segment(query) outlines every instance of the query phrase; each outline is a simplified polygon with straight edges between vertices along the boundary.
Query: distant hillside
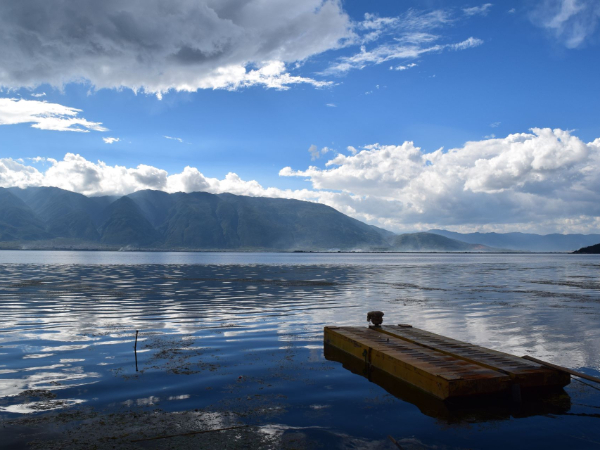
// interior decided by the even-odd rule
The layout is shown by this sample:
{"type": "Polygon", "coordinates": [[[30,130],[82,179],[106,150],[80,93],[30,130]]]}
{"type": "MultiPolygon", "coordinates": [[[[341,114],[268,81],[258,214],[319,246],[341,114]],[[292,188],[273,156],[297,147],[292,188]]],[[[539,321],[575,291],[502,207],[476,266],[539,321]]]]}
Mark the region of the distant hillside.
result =
{"type": "Polygon", "coordinates": [[[576,234],[553,234],[545,235],[518,233],[473,233],[465,234],[435,229],[428,232],[469,243],[486,245],[492,247],[510,249],[522,251],[545,252],[571,252],[577,249],[595,244],[600,242],[600,234],[592,234],[588,235],[576,234]]]}
{"type": "Polygon", "coordinates": [[[392,250],[403,252],[483,252],[500,251],[500,250],[478,244],[472,244],[449,238],[437,234],[422,232],[420,233],[403,234],[395,237],[392,242],[392,250]]]}
{"type": "Polygon", "coordinates": [[[580,254],[600,254],[600,243],[594,245],[582,248],[573,252],[573,253],[580,254]]]}
{"type": "Polygon", "coordinates": [[[46,231],[42,222],[24,202],[10,193],[7,189],[0,188],[0,240],[4,241],[25,240],[37,240],[50,238],[50,234],[46,231]]]}
{"type": "Polygon", "coordinates": [[[129,245],[135,247],[151,247],[160,246],[163,240],[161,234],[156,230],[144,216],[141,210],[130,197],[122,197],[112,203],[106,208],[105,213],[106,219],[98,229],[102,242],[106,244],[129,245]]]}
{"type": "Polygon", "coordinates": [[[121,247],[155,249],[226,250],[384,250],[389,248],[389,242],[395,235],[388,231],[362,223],[325,205],[295,200],[239,196],[230,194],[211,194],[204,192],[167,194],[161,191],[146,190],[122,197],[90,197],[52,187],[0,189],[0,242],[12,242],[16,245],[35,242],[47,248],[75,246],[94,248],[117,248],[121,247]]]}
{"type": "Polygon", "coordinates": [[[161,191],[143,190],[122,197],[114,196],[92,197],[52,187],[34,187],[26,189],[0,187],[0,248],[57,248],[179,250],[310,251],[475,252],[489,252],[512,246],[504,244],[490,245],[484,240],[475,242],[469,234],[463,240],[441,235],[443,231],[397,235],[388,231],[353,219],[326,205],[289,199],[241,196],[230,194],[213,194],[202,192],[169,194],[161,191]]]}

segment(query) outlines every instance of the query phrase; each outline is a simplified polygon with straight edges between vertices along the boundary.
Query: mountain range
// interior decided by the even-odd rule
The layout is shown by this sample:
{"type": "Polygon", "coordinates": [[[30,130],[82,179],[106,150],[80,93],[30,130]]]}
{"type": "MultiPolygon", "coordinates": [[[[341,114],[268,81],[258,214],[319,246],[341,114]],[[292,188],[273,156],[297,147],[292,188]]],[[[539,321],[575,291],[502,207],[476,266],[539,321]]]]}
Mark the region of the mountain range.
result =
{"type": "Polygon", "coordinates": [[[111,196],[91,197],[53,187],[31,187],[26,189],[12,188],[0,188],[0,241],[33,247],[119,248],[225,250],[303,250],[350,250],[387,249],[393,233],[361,222],[345,215],[326,205],[289,199],[238,196],[230,194],[213,194],[202,192],[169,194],[161,191],[146,190],[120,197],[111,196]]]}
{"type": "Polygon", "coordinates": [[[450,238],[438,234],[423,232],[418,233],[410,233],[397,235],[390,241],[391,251],[416,252],[499,252],[508,251],[479,244],[473,244],[450,238]]]}
{"type": "Polygon", "coordinates": [[[414,252],[479,252],[516,251],[570,251],[600,242],[600,235],[539,235],[482,233],[462,234],[441,230],[397,235],[389,231],[353,219],[326,205],[290,199],[240,196],[231,194],[212,194],[204,192],[170,194],[162,191],[146,190],[123,196],[91,197],[53,187],[30,187],[25,189],[15,188],[0,188],[0,248],[193,250],[294,251],[387,251],[414,252]]]}
{"type": "Polygon", "coordinates": [[[433,229],[428,232],[472,244],[479,244],[499,248],[510,249],[518,251],[541,252],[570,252],[585,247],[600,243],[600,234],[552,234],[544,235],[521,233],[517,232],[509,233],[472,233],[466,234],[437,229],[433,229]]]}

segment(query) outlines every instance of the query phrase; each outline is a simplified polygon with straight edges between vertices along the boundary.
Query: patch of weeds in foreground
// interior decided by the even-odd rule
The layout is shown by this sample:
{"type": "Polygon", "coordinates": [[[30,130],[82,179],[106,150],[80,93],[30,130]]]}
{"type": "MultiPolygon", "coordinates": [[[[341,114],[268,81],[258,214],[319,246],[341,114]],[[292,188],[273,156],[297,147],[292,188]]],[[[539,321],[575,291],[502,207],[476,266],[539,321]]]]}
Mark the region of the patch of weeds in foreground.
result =
{"type": "MultiPolygon", "coordinates": [[[[195,341],[192,336],[186,336],[174,338],[170,336],[151,336],[144,344],[143,349],[152,351],[150,358],[144,364],[136,374],[124,374],[124,370],[122,367],[111,369],[114,376],[120,376],[126,379],[135,378],[147,371],[159,371],[177,375],[192,375],[206,370],[213,371],[218,371],[222,366],[215,362],[209,362],[202,358],[209,349],[201,347],[194,347],[195,341]]],[[[211,353],[210,358],[214,360],[219,358],[211,353]]],[[[212,353],[217,352],[219,349],[210,349],[212,353]]]]}
{"type": "Polygon", "coordinates": [[[168,448],[179,449],[215,448],[230,449],[242,449],[309,448],[299,444],[305,440],[297,437],[283,436],[283,432],[273,433],[269,426],[249,425],[240,419],[241,415],[230,412],[221,412],[198,410],[178,412],[166,412],[159,409],[149,411],[131,411],[120,413],[100,414],[89,411],[59,413],[32,420],[25,418],[4,422],[5,427],[28,427],[28,432],[22,435],[23,444],[34,450],[55,450],[67,448],[95,449],[100,450],[117,448],[122,449],[164,449],[168,448]]]}
{"type": "Polygon", "coordinates": [[[166,338],[152,338],[144,347],[155,350],[149,362],[141,371],[142,373],[147,370],[159,370],[178,375],[189,375],[198,373],[204,370],[216,371],[220,368],[220,364],[205,362],[201,358],[208,349],[194,346],[195,342],[194,338],[190,336],[186,336],[178,339],[166,338]]]}

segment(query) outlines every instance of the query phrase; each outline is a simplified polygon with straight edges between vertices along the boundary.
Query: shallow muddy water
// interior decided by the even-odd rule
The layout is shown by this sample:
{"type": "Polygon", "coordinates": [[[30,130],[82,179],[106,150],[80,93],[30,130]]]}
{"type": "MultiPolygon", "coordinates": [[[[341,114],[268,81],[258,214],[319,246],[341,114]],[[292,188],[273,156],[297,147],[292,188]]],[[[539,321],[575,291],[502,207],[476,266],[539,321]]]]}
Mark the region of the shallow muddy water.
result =
{"type": "Polygon", "coordinates": [[[36,252],[0,252],[0,417],[3,448],[67,448],[197,448],[219,446],[223,448],[397,448],[388,438],[389,434],[405,449],[520,448],[600,448],[600,391],[574,381],[561,393],[521,405],[481,406],[452,411],[380,381],[381,386],[323,356],[323,327],[327,325],[366,325],[367,310],[384,310],[384,323],[409,323],[420,328],[520,356],[527,354],[597,376],[600,372],[600,257],[579,255],[317,254],[36,252]],[[225,428],[222,432],[197,433],[225,428]],[[140,332],[134,353],[136,330],[140,332]]]}

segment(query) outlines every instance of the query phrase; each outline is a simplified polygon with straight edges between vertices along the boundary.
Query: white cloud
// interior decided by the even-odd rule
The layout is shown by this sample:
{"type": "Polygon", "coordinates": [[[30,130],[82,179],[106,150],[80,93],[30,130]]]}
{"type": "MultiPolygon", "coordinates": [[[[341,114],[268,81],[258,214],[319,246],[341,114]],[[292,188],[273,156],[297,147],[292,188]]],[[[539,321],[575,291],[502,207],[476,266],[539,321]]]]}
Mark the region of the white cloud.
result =
{"type": "MultiPolygon", "coordinates": [[[[421,35],[421,42],[407,45],[398,42],[380,45],[371,50],[367,50],[366,46],[362,46],[359,53],[346,57],[340,58],[337,63],[330,66],[324,73],[327,74],[341,74],[356,69],[362,69],[371,65],[376,65],[398,59],[414,59],[426,53],[443,51],[443,46],[439,45],[426,46],[422,45],[427,40],[421,35]]],[[[430,36],[426,38],[429,41],[437,39],[437,36],[430,36]]]]}
{"type": "Polygon", "coordinates": [[[40,169],[9,158],[0,159],[0,186],[54,186],[90,195],[123,195],[142,189],[156,189],[172,192],[204,191],[214,193],[230,192],[241,195],[293,198],[326,204],[358,219],[396,231],[436,228],[446,228],[458,230],[557,232],[597,232],[600,221],[600,139],[586,143],[566,130],[534,129],[529,133],[512,134],[506,137],[467,142],[463,147],[426,153],[409,141],[399,145],[368,145],[359,150],[348,146],[349,155],[337,154],[328,161],[323,169],[311,166],[305,170],[281,169],[280,175],[306,178],[311,182],[311,189],[287,190],[263,186],[255,180],[244,180],[234,173],[229,173],[222,179],[206,177],[197,167],[187,167],[180,173],[169,174],[165,170],[142,164],[134,168],[89,161],[79,155],[67,154],[61,162],[47,157],[36,160],[50,165],[40,169]]]}
{"type": "Polygon", "coordinates": [[[501,122],[497,121],[498,122],[494,122],[490,124],[490,127],[495,128],[499,127],[501,124],[501,122]]]}
{"type": "Polygon", "coordinates": [[[329,204],[354,217],[394,229],[404,229],[444,227],[461,227],[472,230],[491,225],[510,230],[537,228],[538,231],[564,231],[571,224],[579,230],[593,230],[600,222],[600,173],[597,169],[600,162],[600,139],[587,144],[567,131],[544,129],[533,129],[531,134],[514,134],[502,139],[489,139],[467,143],[464,147],[447,151],[440,150],[427,154],[410,142],[397,146],[372,145],[351,156],[338,155],[326,163],[327,170],[311,166],[306,170],[295,171],[288,167],[281,170],[280,176],[299,176],[310,180],[316,191],[332,191],[326,199],[329,204]]]}
{"type": "Polygon", "coordinates": [[[333,108],[337,107],[337,105],[333,103],[327,103],[326,106],[329,107],[335,107],[333,108]]]}
{"type": "Polygon", "coordinates": [[[44,174],[40,172],[34,167],[25,165],[17,160],[15,160],[8,158],[0,159],[0,186],[5,187],[18,187],[37,186],[42,185],[44,178],[44,174]]]}
{"type": "Polygon", "coordinates": [[[38,98],[43,97],[47,96],[45,95],[47,94],[43,92],[41,93],[34,93],[30,94],[32,98],[33,97],[38,98]]]}
{"type": "Polygon", "coordinates": [[[512,9],[508,10],[509,15],[510,14],[514,14],[516,11],[516,9],[514,8],[510,8],[512,9]]]}
{"type": "Polygon", "coordinates": [[[354,37],[351,21],[338,0],[269,0],[250,2],[235,0],[172,0],[166,3],[162,0],[102,1],[90,0],[48,2],[44,0],[28,0],[16,2],[0,2],[0,85],[7,88],[34,87],[46,83],[59,88],[70,82],[89,82],[93,88],[125,88],[160,95],[169,91],[195,91],[199,89],[236,89],[249,86],[285,89],[294,84],[306,83],[319,87],[328,83],[289,73],[287,67],[329,50],[338,48],[354,37]]]}
{"type": "Polygon", "coordinates": [[[363,21],[354,24],[355,37],[353,42],[362,44],[378,40],[381,36],[392,36],[416,34],[423,30],[433,30],[454,22],[449,11],[442,9],[426,12],[409,9],[402,15],[395,17],[380,17],[374,14],[366,13],[363,21]]]}
{"type": "Polygon", "coordinates": [[[120,141],[120,138],[108,137],[106,137],[102,140],[107,144],[112,144],[120,141]]]}
{"type": "Polygon", "coordinates": [[[469,38],[461,42],[453,44],[450,44],[446,47],[454,50],[462,50],[479,46],[483,44],[483,40],[477,38],[469,37],[469,38]]]}
{"type": "Polygon", "coordinates": [[[390,69],[391,70],[402,71],[407,70],[411,68],[415,67],[418,65],[415,63],[409,63],[411,64],[401,65],[400,65],[396,67],[391,66],[390,69]]]}
{"type": "Polygon", "coordinates": [[[531,14],[532,21],[537,25],[545,29],[567,48],[572,49],[582,46],[587,41],[595,34],[600,18],[600,2],[597,0],[543,0],[531,14]]]}
{"type": "Polygon", "coordinates": [[[0,125],[11,125],[31,123],[33,128],[45,130],[83,132],[96,131],[108,131],[98,122],[91,122],[78,116],[81,110],[54,103],[50,103],[43,101],[18,99],[12,98],[0,98],[0,125]]]}
{"type": "Polygon", "coordinates": [[[480,6],[471,7],[467,8],[463,8],[463,11],[465,15],[469,16],[480,15],[484,15],[484,16],[488,14],[490,9],[493,5],[491,3],[487,3],[480,6]]]}
{"type": "MultiPolygon", "coordinates": [[[[429,12],[418,11],[410,9],[403,15],[391,18],[382,18],[367,14],[364,21],[355,25],[356,37],[354,42],[361,44],[360,51],[349,56],[340,57],[325,70],[321,74],[328,75],[338,75],[346,73],[352,70],[359,70],[372,65],[376,65],[397,60],[410,59],[416,59],[427,54],[437,53],[447,50],[462,50],[484,44],[481,39],[471,37],[465,40],[454,43],[444,42],[444,35],[439,34],[438,30],[456,22],[451,12],[446,10],[437,10],[429,12]],[[369,49],[371,42],[384,39],[384,42],[378,42],[369,49]]],[[[396,70],[404,70],[414,66],[404,64],[397,66],[396,70]]]]}
{"type": "Polygon", "coordinates": [[[101,161],[92,162],[77,154],[67,153],[62,161],[49,158],[40,157],[30,158],[34,163],[47,163],[51,165],[42,170],[10,158],[0,159],[0,187],[53,186],[91,196],[100,195],[125,195],[142,189],[154,189],[169,192],[185,192],[204,191],[214,193],[228,192],[241,195],[293,198],[308,200],[317,200],[320,194],[309,190],[283,190],[275,188],[263,188],[256,180],[244,181],[236,173],[228,173],[223,180],[206,177],[196,168],[187,166],[182,172],[169,175],[167,171],[151,166],[141,164],[134,168],[129,168],[117,165],[111,166],[101,161]]]}
{"type": "Polygon", "coordinates": [[[183,139],[176,137],[166,136],[165,134],[164,138],[171,140],[173,140],[177,141],[181,143],[183,143],[183,139]]]}

